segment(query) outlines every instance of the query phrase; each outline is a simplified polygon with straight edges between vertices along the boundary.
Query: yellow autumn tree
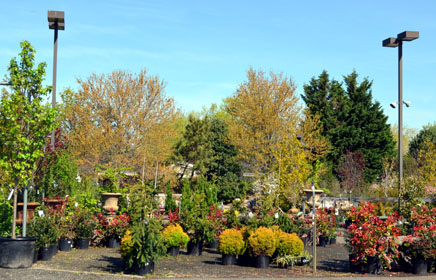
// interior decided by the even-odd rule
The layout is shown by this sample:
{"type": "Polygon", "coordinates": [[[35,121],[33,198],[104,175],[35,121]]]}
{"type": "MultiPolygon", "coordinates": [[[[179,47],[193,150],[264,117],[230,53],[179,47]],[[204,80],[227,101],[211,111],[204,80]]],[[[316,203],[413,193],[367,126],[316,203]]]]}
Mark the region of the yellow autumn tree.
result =
{"type": "Polygon", "coordinates": [[[117,168],[130,167],[145,180],[153,178],[159,166],[158,174],[162,174],[164,166],[162,163],[168,158],[172,151],[172,146],[177,135],[176,122],[180,116],[179,112],[175,107],[173,99],[166,97],[164,91],[165,83],[157,77],[148,75],[145,69],[136,74],[123,71],[115,71],[109,74],[93,75],[86,79],[77,79],[79,86],[77,91],[66,90],[63,95],[63,127],[75,157],[78,159],[81,172],[89,173],[94,171],[98,165],[109,166],[117,168]]]}
{"type": "Polygon", "coordinates": [[[229,126],[229,139],[238,149],[240,158],[252,172],[263,174],[273,171],[276,161],[275,153],[280,149],[280,144],[289,132],[296,129],[298,124],[300,108],[297,103],[298,101],[295,91],[296,87],[292,79],[284,77],[282,74],[275,74],[271,72],[268,76],[262,71],[257,71],[251,68],[247,73],[247,81],[243,82],[232,96],[226,99],[224,107],[228,117],[226,120],[229,126]]]}
{"type": "Polygon", "coordinates": [[[427,187],[427,186],[436,187],[436,149],[435,144],[428,139],[426,139],[423,144],[419,152],[418,159],[418,172],[420,180],[423,185],[427,187]]]}

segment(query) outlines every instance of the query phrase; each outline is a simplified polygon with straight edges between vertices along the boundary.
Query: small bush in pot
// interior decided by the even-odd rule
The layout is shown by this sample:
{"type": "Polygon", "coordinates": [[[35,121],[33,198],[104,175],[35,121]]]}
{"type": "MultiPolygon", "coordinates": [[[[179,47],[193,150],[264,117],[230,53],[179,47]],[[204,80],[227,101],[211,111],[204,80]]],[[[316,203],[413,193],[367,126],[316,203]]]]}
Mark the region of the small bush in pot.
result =
{"type": "Polygon", "coordinates": [[[277,253],[282,256],[287,255],[295,256],[299,256],[303,251],[304,249],[304,245],[302,241],[295,233],[289,234],[290,233],[281,232],[277,240],[276,247],[277,253]]]}
{"type": "Polygon", "coordinates": [[[272,229],[267,228],[260,226],[256,231],[252,233],[248,239],[248,243],[250,250],[251,254],[256,257],[256,266],[260,268],[264,268],[268,266],[269,262],[269,257],[272,256],[276,249],[276,243],[275,234],[272,229]]]}
{"type": "Polygon", "coordinates": [[[35,246],[39,251],[41,260],[49,260],[52,256],[49,249],[50,245],[56,243],[58,234],[57,229],[53,220],[51,216],[46,215],[41,217],[37,216],[32,223],[29,224],[28,235],[36,238],[35,246]]]}
{"type": "Polygon", "coordinates": [[[242,234],[239,230],[235,229],[225,229],[219,237],[218,250],[223,256],[223,264],[234,264],[235,256],[243,254],[246,248],[244,239],[242,234]],[[231,261],[226,261],[227,257],[231,257],[231,261]]]}
{"type": "MultiPolygon", "coordinates": [[[[171,224],[164,229],[162,233],[163,242],[168,249],[172,247],[177,248],[185,248],[189,240],[189,236],[183,231],[182,227],[178,224],[171,224]]],[[[173,254],[177,255],[176,253],[173,254]]]]}
{"type": "Polygon", "coordinates": [[[76,208],[75,210],[73,219],[74,223],[74,230],[76,235],[77,241],[76,246],[82,249],[87,249],[89,245],[89,240],[93,235],[95,227],[95,221],[87,210],[80,208],[76,208]]]}

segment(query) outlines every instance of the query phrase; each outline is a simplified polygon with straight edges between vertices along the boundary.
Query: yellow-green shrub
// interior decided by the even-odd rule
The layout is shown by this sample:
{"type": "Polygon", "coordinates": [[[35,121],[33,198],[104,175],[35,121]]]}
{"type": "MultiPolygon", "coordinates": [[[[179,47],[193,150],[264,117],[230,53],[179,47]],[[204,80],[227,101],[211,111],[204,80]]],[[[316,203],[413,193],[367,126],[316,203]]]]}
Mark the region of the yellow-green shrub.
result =
{"type": "Polygon", "coordinates": [[[289,234],[290,233],[281,232],[278,238],[276,246],[277,250],[277,253],[281,255],[287,255],[296,256],[300,255],[303,251],[304,249],[304,245],[302,241],[295,233],[289,234]]]}
{"type": "Polygon", "coordinates": [[[244,253],[245,249],[245,244],[242,233],[238,230],[234,229],[227,229],[223,231],[219,237],[218,250],[221,254],[236,255],[241,255],[244,253]]]}
{"type": "Polygon", "coordinates": [[[183,248],[186,247],[187,243],[188,243],[189,239],[188,235],[183,231],[182,227],[178,224],[172,224],[165,228],[162,233],[162,237],[165,245],[167,248],[172,247],[179,247],[183,248]]]}
{"type": "Polygon", "coordinates": [[[274,231],[270,229],[264,227],[260,227],[253,233],[252,233],[248,239],[248,244],[250,248],[251,253],[256,256],[259,255],[263,255],[272,256],[276,249],[276,243],[274,231]]]}
{"type": "Polygon", "coordinates": [[[121,257],[126,261],[130,256],[132,252],[133,245],[131,233],[128,229],[125,233],[124,237],[121,239],[120,248],[121,257]]]}

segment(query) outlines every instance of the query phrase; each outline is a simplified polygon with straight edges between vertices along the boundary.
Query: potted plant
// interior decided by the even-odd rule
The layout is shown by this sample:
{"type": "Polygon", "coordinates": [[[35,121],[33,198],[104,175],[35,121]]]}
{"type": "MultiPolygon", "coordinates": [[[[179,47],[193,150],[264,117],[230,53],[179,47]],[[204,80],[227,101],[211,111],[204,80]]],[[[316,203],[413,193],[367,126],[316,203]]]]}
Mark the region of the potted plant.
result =
{"type": "Polygon", "coordinates": [[[127,237],[122,241],[127,247],[123,247],[124,258],[127,269],[133,269],[138,275],[152,274],[154,271],[154,267],[159,258],[165,254],[165,248],[162,237],[160,233],[161,225],[159,221],[154,217],[146,218],[135,223],[130,229],[131,240],[127,237]],[[131,246],[127,246],[130,242],[131,246]]]}
{"type": "Polygon", "coordinates": [[[276,244],[275,235],[272,229],[263,227],[261,226],[254,232],[249,236],[248,241],[250,252],[256,259],[256,267],[260,268],[264,268],[268,267],[269,263],[269,258],[272,256],[276,249],[276,244]]]}
{"type": "Polygon", "coordinates": [[[76,246],[80,249],[89,249],[90,238],[94,235],[93,234],[95,227],[95,223],[88,211],[84,209],[80,208],[76,208],[74,214],[74,230],[76,237],[76,246]]]}
{"type": "Polygon", "coordinates": [[[39,251],[39,259],[44,261],[49,260],[53,257],[54,253],[50,248],[51,245],[55,243],[58,235],[57,229],[54,222],[52,217],[48,215],[41,216],[43,217],[36,216],[33,223],[29,224],[29,235],[36,237],[36,247],[39,251]]]}
{"type": "Polygon", "coordinates": [[[399,245],[398,238],[400,231],[396,226],[398,219],[396,214],[390,216],[385,220],[381,220],[375,213],[376,206],[371,203],[364,203],[363,201],[359,207],[353,207],[348,214],[348,218],[352,221],[347,230],[347,234],[346,245],[350,253],[350,261],[351,269],[365,272],[373,274],[379,274],[386,267],[390,268],[393,260],[397,258],[399,254],[398,247],[399,245]]]}
{"type": "Polygon", "coordinates": [[[101,194],[103,201],[103,209],[107,212],[112,214],[118,212],[119,209],[118,204],[119,199],[122,195],[121,191],[120,182],[121,178],[127,177],[125,172],[129,168],[121,168],[105,167],[100,165],[97,169],[97,171],[102,173],[102,178],[100,186],[98,190],[101,194]]]}
{"type": "Polygon", "coordinates": [[[129,226],[130,217],[125,213],[119,215],[111,216],[107,217],[101,213],[98,213],[96,219],[97,219],[96,226],[94,234],[94,243],[98,244],[102,244],[106,243],[109,248],[119,248],[121,239],[124,235],[129,226]]]}
{"type": "Polygon", "coordinates": [[[325,247],[330,244],[330,239],[332,239],[336,237],[336,221],[335,217],[333,213],[329,213],[326,209],[322,208],[318,208],[316,212],[317,212],[316,219],[316,223],[317,235],[319,239],[319,245],[325,247]]]}
{"type": "Polygon", "coordinates": [[[217,208],[216,204],[212,204],[209,208],[209,213],[208,218],[211,223],[212,226],[214,231],[214,239],[210,242],[206,246],[211,249],[216,249],[218,245],[218,239],[224,229],[223,210],[217,208]]]}
{"type": "Polygon", "coordinates": [[[243,254],[246,248],[244,240],[242,234],[239,230],[235,229],[225,229],[219,237],[218,252],[222,254],[222,261],[224,265],[230,265],[235,264],[236,260],[236,256],[243,254]]]}
{"type": "Polygon", "coordinates": [[[304,245],[302,240],[294,233],[289,234],[291,233],[280,232],[277,239],[276,246],[276,251],[279,256],[291,255],[292,256],[298,256],[302,253],[304,249],[304,245]]]}
{"type": "Polygon", "coordinates": [[[199,256],[202,255],[203,246],[205,242],[211,242],[215,240],[214,229],[212,224],[209,219],[200,217],[193,217],[184,223],[188,225],[189,230],[187,231],[189,235],[190,239],[188,243],[188,254],[195,256],[199,256]]]}
{"type": "Polygon", "coordinates": [[[36,169],[36,163],[43,155],[43,148],[46,143],[46,137],[56,126],[56,109],[44,104],[43,100],[51,89],[42,85],[45,74],[45,64],[41,63],[34,69],[35,50],[26,40],[20,43],[21,51],[18,58],[11,59],[8,69],[9,73],[7,78],[11,85],[11,91],[7,94],[2,94],[0,100],[0,126],[2,133],[0,133],[0,142],[4,148],[0,149],[0,164],[3,173],[8,175],[3,177],[9,186],[13,186],[13,216],[11,237],[0,238],[0,266],[9,268],[30,267],[33,262],[33,256],[35,248],[35,239],[24,237],[17,238],[16,224],[16,218],[18,203],[18,192],[31,180],[36,169]]]}
{"type": "Polygon", "coordinates": [[[418,208],[413,207],[411,210],[409,221],[413,226],[412,234],[406,236],[403,244],[406,250],[405,253],[411,257],[413,274],[427,274],[428,261],[435,258],[436,254],[436,237],[434,233],[436,230],[436,208],[430,209],[425,204],[422,207],[418,208]]]}
{"type": "Polygon", "coordinates": [[[189,236],[183,231],[182,227],[178,224],[171,224],[165,228],[162,233],[162,236],[164,244],[168,250],[168,253],[172,256],[177,256],[179,252],[179,248],[185,248],[189,240],[189,236]]]}
{"type": "Polygon", "coordinates": [[[68,217],[63,217],[58,224],[58,232],[59,246],[59,250],[64,251],[71,251],[73,244],[73,240],[75,237],[75,233],[73,225],[73,221],[71,217],[67,216],[68,217]]]}

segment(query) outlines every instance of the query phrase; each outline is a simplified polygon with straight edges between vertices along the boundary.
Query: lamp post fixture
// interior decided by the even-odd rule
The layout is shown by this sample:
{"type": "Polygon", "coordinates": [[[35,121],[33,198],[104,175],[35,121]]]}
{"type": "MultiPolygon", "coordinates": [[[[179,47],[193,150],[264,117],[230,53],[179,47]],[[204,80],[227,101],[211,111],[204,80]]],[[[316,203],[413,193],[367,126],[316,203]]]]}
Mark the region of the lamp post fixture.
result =
{"type": "Polygon", "coordinates": [[[398,104],[398,160],[399,169],[398,176],[398,211],[400,211],[401,201],[401,187],[403,176],[403,159],[402,152],[403,148],[402,141],[403,143],[402,134],[402,127],[403,109],[402,86],[402,49],[403,41],[411,41],[419,38],[419,32],[415,31],[405,31],[398,34],[396,39],[392,37],[385,39],[382,43],[383,47],[398,47],[398,100],[396,105],[398,104]]]}
{"type": "MultiPolygon", "coordinates": [[[[53,29],[54,31],[54,44],[53,67],[53,80],[52,103],[52,107],[55,107],[56,103],[56,85],[57,63],[57,46],[58,30],[64,30],[65,28],[65,21],[64,12],[62,11],[48,11],[48,15],[49,29],[53,29]]],[[[53,150],[54,150],[55,140],[55,132],[53,129],[51,136],[51,145],[53,150]]]]}

